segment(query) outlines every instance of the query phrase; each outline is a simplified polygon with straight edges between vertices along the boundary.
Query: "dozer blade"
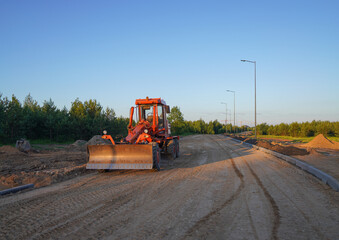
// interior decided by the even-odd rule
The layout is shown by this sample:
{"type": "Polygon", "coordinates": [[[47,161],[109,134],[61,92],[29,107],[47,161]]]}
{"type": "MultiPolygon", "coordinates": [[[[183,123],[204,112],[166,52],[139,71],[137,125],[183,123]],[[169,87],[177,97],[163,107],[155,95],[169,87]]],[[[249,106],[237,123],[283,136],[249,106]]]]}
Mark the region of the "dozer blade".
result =
{"type": "Polygon", "coordinates": [[[91,145],[87,146],[87,152],[89,161],[85,169],[153,169],[153,153],[151,144],[122,144],[120,145],[91,145]]]}

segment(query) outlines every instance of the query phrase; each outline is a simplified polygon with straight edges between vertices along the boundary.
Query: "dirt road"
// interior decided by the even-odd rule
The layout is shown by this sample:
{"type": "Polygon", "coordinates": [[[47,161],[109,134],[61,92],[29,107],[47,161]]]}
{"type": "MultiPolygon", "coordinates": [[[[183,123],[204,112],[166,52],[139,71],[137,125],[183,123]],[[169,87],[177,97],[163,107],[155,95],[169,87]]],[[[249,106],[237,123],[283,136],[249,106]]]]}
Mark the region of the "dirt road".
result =
{"type": "Polygon", "coordinates": [[[162,161],[163,170],[159,172],[149,171],[114,171],[101,174],[93,173],[50,186],[19,194],[0,198],[0,239],[45,239],[49,238],[68,239],[239,239],[339,239],[339,195],[312,176],[270,155],[254,150],[245,148],[241,145],[220,135],[198,135],[185,137],[181,141],[181,156],[172,163],[167,160],[162,161]]]}

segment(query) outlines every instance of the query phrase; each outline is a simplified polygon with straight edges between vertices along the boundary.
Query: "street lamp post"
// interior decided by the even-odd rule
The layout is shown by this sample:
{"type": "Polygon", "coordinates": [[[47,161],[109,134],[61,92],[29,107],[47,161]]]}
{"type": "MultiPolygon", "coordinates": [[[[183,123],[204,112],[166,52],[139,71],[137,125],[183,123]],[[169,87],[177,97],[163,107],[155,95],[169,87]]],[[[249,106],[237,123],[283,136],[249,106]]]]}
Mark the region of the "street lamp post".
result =
{"type": "Polygon", "coordinates": [[[228,92],[232,92],[234,95],[234,130],[235,128],[235,91],[229,90],[225,90],[228,92]]]}
{"type": "Polygon", "coordinates": [[[254,82],[255,98],[255,138],[257,138],[257,129],[256,124],[257,126],[256,121],[256,114],[257,116],[256,111],[256,61],[245,60],[241,60],[242,62],[246,62],[253,63],[254,65],[254,82]]]}
{"type": "Polygon", "coordinates": [[[221,102],[221,104],[225,104],[226,106],[226,115],[225,126],[226,134],[227,132],[227,103],[223,102],[221,102]]]}

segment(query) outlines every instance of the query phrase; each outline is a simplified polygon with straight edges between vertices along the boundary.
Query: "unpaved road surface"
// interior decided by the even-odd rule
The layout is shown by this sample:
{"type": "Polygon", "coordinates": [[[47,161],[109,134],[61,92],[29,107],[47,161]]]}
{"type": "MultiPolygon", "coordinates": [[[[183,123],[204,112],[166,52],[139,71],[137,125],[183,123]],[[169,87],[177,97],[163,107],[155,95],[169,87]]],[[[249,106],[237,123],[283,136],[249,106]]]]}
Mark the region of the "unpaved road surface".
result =
{"type": "Polygon", "coordinates": [[[339,195],[314,177],[283,161],[259,151],[245,148],[241,145],[220,135],[196,135],[185,137],[181,140],[181,156],[173,162],[162,160],[163,171],[159,172],[149,171],[114,171],[101,174],[95,172],[46,187],[14,195],[0,198],[0,239],[155,239],[339,239],[339,195]]]}

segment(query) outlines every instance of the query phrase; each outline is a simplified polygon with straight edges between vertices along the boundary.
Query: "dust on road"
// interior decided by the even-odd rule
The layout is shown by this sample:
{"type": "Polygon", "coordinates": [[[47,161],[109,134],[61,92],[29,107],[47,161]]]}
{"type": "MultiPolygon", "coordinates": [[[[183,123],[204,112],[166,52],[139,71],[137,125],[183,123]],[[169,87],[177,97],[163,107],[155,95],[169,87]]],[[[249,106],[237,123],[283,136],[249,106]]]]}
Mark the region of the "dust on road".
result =
{"type": "Polygon", "coordinates": [[[339,239],[339,198],[338,194],[312,176],[285,162],[270,155],[245,147],[220,135],[197,135],[181,138],[181,156],[173,162],[163,159],[161,172],[137,170],[115,171],[102,174],[94,173],[78,177],[68,181],[16,195],[0,198],[0,239],[44,239],[48,238],[71,239],[86,239],[90,238],[111,239],[315,239],[339,239]]]}

